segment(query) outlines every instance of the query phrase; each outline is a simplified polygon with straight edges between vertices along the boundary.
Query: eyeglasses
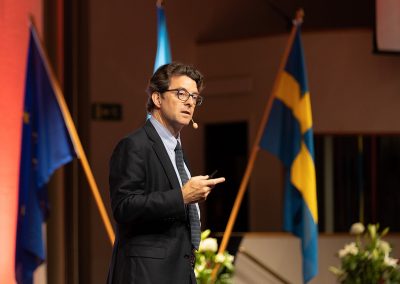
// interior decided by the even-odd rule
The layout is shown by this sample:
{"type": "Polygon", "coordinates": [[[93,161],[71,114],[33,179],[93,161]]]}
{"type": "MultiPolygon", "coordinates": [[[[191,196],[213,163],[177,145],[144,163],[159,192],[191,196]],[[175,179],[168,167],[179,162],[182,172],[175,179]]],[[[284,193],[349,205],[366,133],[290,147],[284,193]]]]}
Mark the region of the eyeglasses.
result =
{"type": "Polygon", "coordinates": [[[182,88],[177,88],[179,89],[174,89],[166,90],[166,92],[175,92],[179,100],[180,100],[183,102],[189,101],[188,100],[191,96],[196,106],[200,106],[201,105],[203,101],[203,97],[196,93],[189,93],[186,89],[182,88]]]}

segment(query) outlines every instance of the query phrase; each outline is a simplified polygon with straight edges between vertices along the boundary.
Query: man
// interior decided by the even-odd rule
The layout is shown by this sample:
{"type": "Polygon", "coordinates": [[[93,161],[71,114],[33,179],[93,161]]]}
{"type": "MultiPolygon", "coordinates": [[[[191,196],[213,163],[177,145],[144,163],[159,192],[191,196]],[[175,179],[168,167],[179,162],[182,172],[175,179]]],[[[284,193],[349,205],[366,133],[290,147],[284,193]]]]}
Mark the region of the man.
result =
{"type": "Polygon", "coordinates": [[[223,182],[224,178],[211,179],[208,175],[191,177],[182,157],[180,134],[181,129],[191,122],[195,108],[201,104],[203,99],[199,94],[203,87],[203,75],[193,67],[177,63],[162,65],[154,74],[149,82],[147,110],[151,115],[143,127],[121,140],[116,147],[110,160],[110,190],[113,215],[117,224],[117,235],[108,279],[108,283],[163,283],[179,284],[196,283],[193,270],[194,260],[193,250],[197,248],[200,238],[199,213],[197,203],[205,200],[213,187],[217,184],[223,182]]]}

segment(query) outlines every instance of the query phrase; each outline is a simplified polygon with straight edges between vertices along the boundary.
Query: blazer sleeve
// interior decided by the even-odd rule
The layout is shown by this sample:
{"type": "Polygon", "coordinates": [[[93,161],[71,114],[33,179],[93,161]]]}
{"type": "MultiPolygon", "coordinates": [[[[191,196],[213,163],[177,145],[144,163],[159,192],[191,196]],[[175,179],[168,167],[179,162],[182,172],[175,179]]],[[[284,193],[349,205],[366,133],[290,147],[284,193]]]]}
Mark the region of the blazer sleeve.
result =
{"type": "Polygon", "coordinates": [[[110,174],[109,178],[111,199],[111,206],[115,220],[119,223],[141,223],[147,221],[153,221],[165,219],[176,218],[185,219],[185,214],[184,203],[182,193],[180,189],[161,188],[159,189],[148,189],[149,185],[145,183],[148,174],[155,178],[162,173],[157,173],[153,172],[149,163],[150,158],[149,154],[151,146],[147,145],[138,146],[139,143],[133,139],[125,138],[116,147],[110,161],[110,174]]]}

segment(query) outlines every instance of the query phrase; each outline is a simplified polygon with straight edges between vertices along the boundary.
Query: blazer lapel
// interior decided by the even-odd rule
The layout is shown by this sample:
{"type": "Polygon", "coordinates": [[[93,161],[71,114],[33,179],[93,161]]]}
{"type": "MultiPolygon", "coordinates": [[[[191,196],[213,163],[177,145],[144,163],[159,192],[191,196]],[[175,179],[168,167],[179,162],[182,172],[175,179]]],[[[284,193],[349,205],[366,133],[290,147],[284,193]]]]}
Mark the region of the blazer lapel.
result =
{"type": "Polygon", "coordinates": [[[173,188],[180,188],[180,184],[175,171],[168,154],[162,141],[157,132],[152,124],[149,120],[147,120],[144,126],[144,130],[145,130],[149,138],[153,143],[153,148],[160,162],[164,169],[172,187],[173,188]]]}

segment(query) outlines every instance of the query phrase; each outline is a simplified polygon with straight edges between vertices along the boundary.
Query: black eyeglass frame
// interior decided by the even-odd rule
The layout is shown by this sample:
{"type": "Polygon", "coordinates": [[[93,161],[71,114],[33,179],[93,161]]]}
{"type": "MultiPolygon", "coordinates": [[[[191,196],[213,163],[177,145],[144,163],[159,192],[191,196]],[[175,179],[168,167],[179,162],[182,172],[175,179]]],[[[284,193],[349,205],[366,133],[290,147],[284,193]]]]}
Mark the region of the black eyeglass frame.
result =
{"type": "Polygon", "coordinates": [[[183,102],[184,102],[188,101],[191,96],[195,103],[195,106],[199,106],[203,103],[204,99],[205,98],[197,93],[190,93],[184,88],[177,88],[175,89],[169,89],[164,92],[176,92],[176,96],[179,97],[177,98],[183,102]],[[182,98],[182,94],[183,95],[187,96],[187,98],[182,98]],[[181,92],[183,91],[184,93],[181,92]]]}

